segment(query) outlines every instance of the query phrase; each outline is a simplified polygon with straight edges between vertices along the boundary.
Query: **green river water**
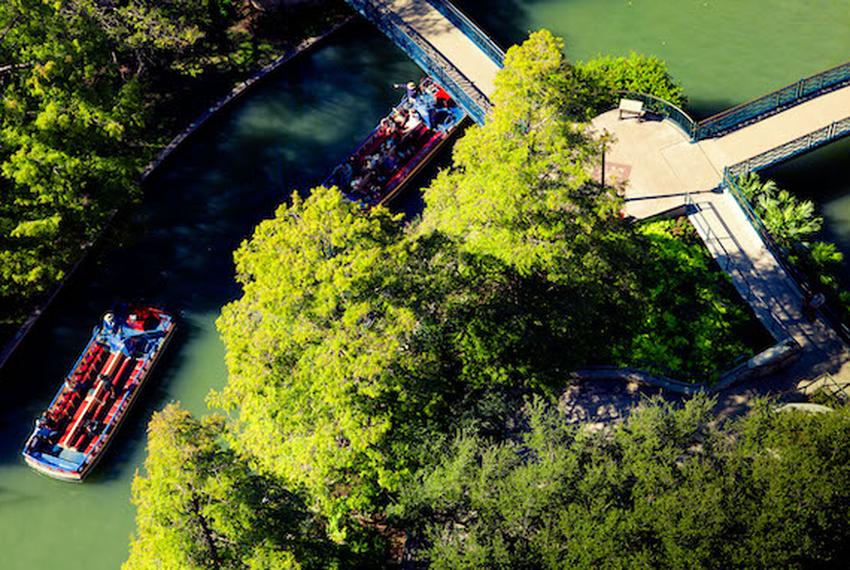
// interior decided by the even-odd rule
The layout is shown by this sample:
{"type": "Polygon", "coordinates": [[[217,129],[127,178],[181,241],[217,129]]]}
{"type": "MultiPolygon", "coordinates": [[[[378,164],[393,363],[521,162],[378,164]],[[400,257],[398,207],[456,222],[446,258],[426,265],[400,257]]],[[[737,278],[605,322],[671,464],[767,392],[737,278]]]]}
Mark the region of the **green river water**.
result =
{"type": "MultiPolygon", "coordinates": [[[[418,74],[415,66],[370,27],[356,24],[307,56],[296,60],[197,135],[149,182],[144,203],[119,223],[115,244],[86,264],[6,370],[2,380],[6,392],[0,406],[0,569],[115,569],[125,557],[134,514],[129,502],[131,477],[144,460],[144,425],[153,412],[174,398],[196,413],[204,413],[206,393],[224,383],[223,349],[213,323],[222,305],[237,295],[230,253],[261,219],[269,216],[293,187],[306,188],[318,182],[362,139],[399,94],[388,87],[418,74]],[[104,309],[116,300],[146,299],[180,311],[182,330],[102,463],[83,485],[62,484],[37,475],[24,466],[18,452],[37,414],[49,401],[104,309]]],[[[554,0],[517,2],[502,0],[458,2],[503,45],[521,39],[527,30],[545,26],[566,37],[571,58],[587,58],[599,53],[626,53],[631,49],[662,56],[685,86],[697,114],[708,114],[850,59],[850,11],[844,1],[766,2],[758,0],[680,2],[674,12],[667,1],[554,0]]],[[[830,223],[827,232],[850,251],[850,187],[847,143],[838,143],[773,172],[784,183],[817,199],[830,223]]]]}

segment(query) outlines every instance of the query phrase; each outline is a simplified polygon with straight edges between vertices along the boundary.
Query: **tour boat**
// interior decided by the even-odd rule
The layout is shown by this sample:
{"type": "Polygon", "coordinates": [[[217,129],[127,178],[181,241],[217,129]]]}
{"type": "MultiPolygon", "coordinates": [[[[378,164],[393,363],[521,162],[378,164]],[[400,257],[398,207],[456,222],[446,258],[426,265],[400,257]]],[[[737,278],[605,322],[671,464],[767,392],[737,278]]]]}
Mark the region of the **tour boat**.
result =
{"type": "Polygon", "coordinates": [[[409,181],[419,172],[456,131],[467,115],[442,87],[426,76],[418,84],[408,83],[406,93],[399,104],[384,118],[370,135],[344,163],[336,168],[325,183],[327,187],[336,186],[351,200],[370,207],[386,203],[398,194],[409,181]]]}
{"type": "Polygon", "coordinates": [[[174,318],[158,308],[147,306],[122,306],[105,314],[101,323],[95,327],[90,340],[45,412],[39,417],[22,453],[27,464],[39,472],[61,480],[78,482],[83,480],[104,453],[172,336],[175,329],[174,318]]]}

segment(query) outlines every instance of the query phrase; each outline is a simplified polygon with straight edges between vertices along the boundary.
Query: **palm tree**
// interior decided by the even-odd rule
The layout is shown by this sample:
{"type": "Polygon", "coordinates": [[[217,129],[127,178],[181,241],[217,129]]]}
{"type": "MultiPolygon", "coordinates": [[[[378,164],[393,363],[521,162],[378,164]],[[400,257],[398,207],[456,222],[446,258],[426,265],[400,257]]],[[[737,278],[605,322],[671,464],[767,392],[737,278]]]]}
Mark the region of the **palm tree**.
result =
{"type": "MultiPolygon", "coordinates": [[[[797,243],[806,244],[808,238],[819,232],[823,224],[823,218],[816,215],[815,204],[809,200],[801,201],[786,190],[776,191],[775,184],[770,191],[761,193],[758,197],[756,204],[764,225],[775,239],[783,245],[787,247],[797,243]]],[[[767,183],[762,186],[763,190],[767,183]]]]}
{"type": "Polygon", "coordinates": [[[754,172],[749,172],[738,177],[736,181],[738,186],[743,194],[750,203],[755,203],[760,196],[764,195],[773,196],[779,189],[773,180],[762,181],[759,175],[754,172]]]}

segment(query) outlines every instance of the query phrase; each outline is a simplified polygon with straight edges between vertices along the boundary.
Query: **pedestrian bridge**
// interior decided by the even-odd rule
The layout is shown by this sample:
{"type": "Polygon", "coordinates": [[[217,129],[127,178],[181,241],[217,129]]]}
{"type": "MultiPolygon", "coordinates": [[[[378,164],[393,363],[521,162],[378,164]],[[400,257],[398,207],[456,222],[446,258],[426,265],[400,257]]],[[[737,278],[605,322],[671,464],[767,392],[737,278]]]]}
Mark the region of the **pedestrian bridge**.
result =
{"type": "MultiPolygon", "coordinates": [[[[698,122],[671,103],[640,93],[622,93],[625,98],[641,100],[649,113],[644,119],[621,120],[617,110],[602,114],[593,121],[594,129],[611,140],[601,170],[607,181],[623,186],[627,213],[639,219],[677,210],[687,213],[708,249],[768,330],[781,342],[793,338],[803,349],[803,356],[785,378],[805,382],[824,374],[850,379],[850,348],[823,316],[811,323],[802,314],[803,293],[795,272],[736,186],[735,176],[771,166],[850,134],[850,62],[815,75],[698,122]]],[[[430,75],[439,81],[477,123],[482,124],[490,108],[495,78],[504,61],[504,52],[448,0],[347,0],[351,5],[381,30],[430,75]]]]}
{"type": "Polygon", "coordinates": [[[496,73],[503,65],[504,53],[489,37],[448,0],[348,0],[349,4],[375,25],[431,76],[435,78],[478,124],[482,124],[490,107],[496,73]]]}
{"type": "Polygon", "coordinates": [[[833,319],[834,328],[822,318],[809,323],[802,314],[801,276],[786,261],[785,252],[775,243],[735,183],[738,175],[772,166],[850,134],[850,62],[808,78],[699,122],[673,104],[645,95],[630,93],[622,96],[643,101],[650,114],[643,119],[620,119],[616,110],[601,115],[592,121],[595,131],[608,134],[612,140],[605,157],[606,182],[620,186],[624,191],[626,212],[640,220],[676,210],[687,213],[707,247],[762,322],[779,341],[792,337],[804,348],[804,356],[796,367],[798,380],[810,380],[822,374],[850,377],[850,351],[836,331],[842,329],[833,319]]]}

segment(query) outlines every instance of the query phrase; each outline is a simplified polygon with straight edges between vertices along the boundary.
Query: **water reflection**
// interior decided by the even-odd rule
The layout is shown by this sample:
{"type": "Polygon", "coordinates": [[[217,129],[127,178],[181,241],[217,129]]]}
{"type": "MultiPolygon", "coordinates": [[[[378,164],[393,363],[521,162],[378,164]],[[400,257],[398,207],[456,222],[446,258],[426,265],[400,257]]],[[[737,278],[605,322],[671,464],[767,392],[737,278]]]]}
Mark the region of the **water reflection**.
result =
{"type": "Polygon", "coordinates": [[[0,534],[6,568],[116,568],[126,555],[133,514],[129,500],[130,480],[144,457],[145,426],[152,412],[175,398],[195,412],[204,412],[207,391],[224,383],[223,348],[213,325],[221,306],[239,293],[233,279],[232,250],[295,189],[306,189],[319,182],[370,130],[399,95],[388,86],[419,75],[418,69],[395,48],[366,25],[353,26],[314,53],[297,60],[189,142],[148,185],[143,203],[117,220],[106,249],[83,266],[79,274],[4,373],[5,396],[0,402],[0,534]],[[181,316],[179,333],[103,461],[84,485],[69,485],[38,476],[23,465],[18,453],[34,419],[48,402],[89,336],[92,327],[109,304],[127,299],[149,301],[177,311],[181,316]]]}

